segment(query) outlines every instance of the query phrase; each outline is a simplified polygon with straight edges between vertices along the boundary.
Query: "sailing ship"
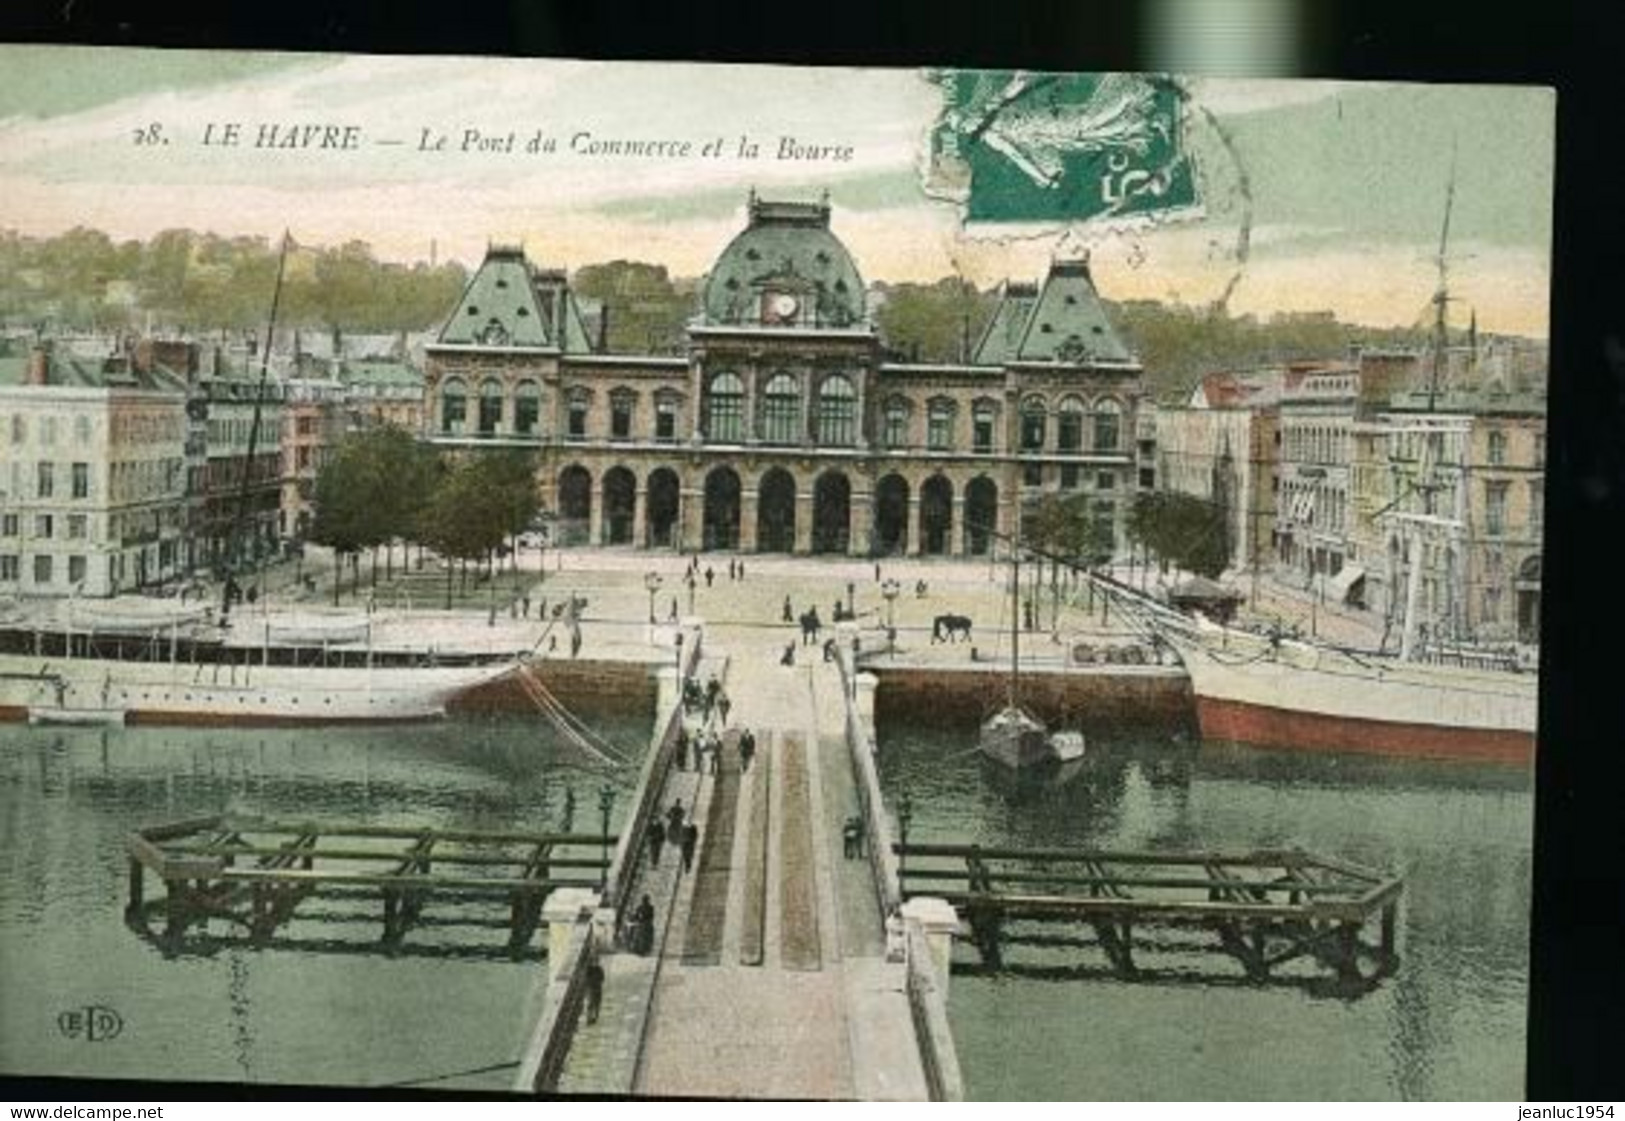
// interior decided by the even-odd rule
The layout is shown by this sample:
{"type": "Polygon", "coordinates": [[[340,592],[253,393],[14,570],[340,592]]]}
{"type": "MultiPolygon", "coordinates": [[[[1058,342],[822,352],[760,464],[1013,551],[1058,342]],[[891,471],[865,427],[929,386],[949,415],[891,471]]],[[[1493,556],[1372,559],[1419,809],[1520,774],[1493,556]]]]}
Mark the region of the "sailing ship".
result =
{"type": "Polygon", "coordinates": [[[1269,746],[1527,762],[1534,754],[1538,679],[1511,659],[1467,648],[1443,649],[1422,641],[1421,580],[1423,534],[1460,531],[1461,520],[1437,508],[1437,473],[1445,427],[1433,413],[1445,347],[1445,258],[1453,184],[1452,178],[1441,237],[1427,414],[1393,431],[1418,435],[1423,453],[1416,482],[1380,514],[1405,538],[1405,592],[1399,608],[1402,637],[1398,653],[1356,651],[1273,634],[1261,635],[1197,619],[1194,623],[1162,607],[1147,609],[1147,620],[1179,653],[1188,671],[1203,739],[1269,746]]]}
{"type": "Polygon", "coordinates": [[[982,754],[1008,767],[1018,769],[1058,761],[1063,763],[1081,759],[1087,749],[1082,734],[1076,731],[1049,732],[1047,726],[1019,703],[1019,573],[1020,569],[1019,544],[1012,542],[1011,668],[1004,705],[985,720],[980,729],[979,748],[982,754]]]}

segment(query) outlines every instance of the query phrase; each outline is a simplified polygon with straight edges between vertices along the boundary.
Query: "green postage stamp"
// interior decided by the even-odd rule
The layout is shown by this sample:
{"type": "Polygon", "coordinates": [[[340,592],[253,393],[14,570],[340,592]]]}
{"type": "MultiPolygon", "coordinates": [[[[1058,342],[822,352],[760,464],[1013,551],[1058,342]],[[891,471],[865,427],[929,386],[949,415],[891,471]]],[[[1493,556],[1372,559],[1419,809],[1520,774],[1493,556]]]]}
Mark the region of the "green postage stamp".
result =
{"type": "Polygon", "coordinates": [[[968,222],[1012,223],[1069,222],[1168,214],[1195,207],[1201,199],[1184,138],[1185,93],[1175,81],[1163,76],[1128,74],[1046,74],[1023,71],[941,70],[929,74],[943,94],[943,110],[931,130],[925,184],[928,195],[961,203],[968,222]]]}

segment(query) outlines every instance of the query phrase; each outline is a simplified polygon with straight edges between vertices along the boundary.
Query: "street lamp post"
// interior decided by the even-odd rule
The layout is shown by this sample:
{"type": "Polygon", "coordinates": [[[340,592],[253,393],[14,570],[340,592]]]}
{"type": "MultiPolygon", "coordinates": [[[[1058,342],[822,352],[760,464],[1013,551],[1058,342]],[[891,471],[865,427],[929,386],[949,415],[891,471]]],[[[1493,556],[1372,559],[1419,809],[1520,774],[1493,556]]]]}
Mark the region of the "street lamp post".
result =
{"type": "Polygon", "coordinates": [[[900,593],[901,589],[899,582],[891,577],[882,582],[881,593],[887,604],[887,621],[888,657],[894,656],[895,650],[895,618],[894,614],[895,602],[900,593]]]}
{"type": "Polygon", "coordinates": [[[601,892],[607,885],[607,876],[610,864],[609,851],[610,821],[616,794],[614,787],[606,783],[599,790],[599,806],[601,817],[601,840],[602,856],[600,886],[601,892]]]}
{"type": "Polygon", "coordinates": [[[906,871],[906,855],[909,831],[913,811],[911,798],[906,791],[898,798],[897,809],[897,817],[899,829],[898,865],[899,889],[901,890],[903,877],[906,871]]]}
{"type": "Polygon", "coordinates": [[[680,690],[683,676],[683,652],[685,635],[680,629],[675,636],[675,669],[680,690]]]}
{"type": "Polygon", "coordinates": [[[661,575],[651,570],[645,575],[644,580],[649,596],[649,622],[651,626],[656,623],[655,606],[655,597],[663,581],[661,575]]]}
{"type": "Polygon", "coordinates": [[[847,612],[848,618],[855,618],[855,583],[850,581],[847,584],[847,612]]]}

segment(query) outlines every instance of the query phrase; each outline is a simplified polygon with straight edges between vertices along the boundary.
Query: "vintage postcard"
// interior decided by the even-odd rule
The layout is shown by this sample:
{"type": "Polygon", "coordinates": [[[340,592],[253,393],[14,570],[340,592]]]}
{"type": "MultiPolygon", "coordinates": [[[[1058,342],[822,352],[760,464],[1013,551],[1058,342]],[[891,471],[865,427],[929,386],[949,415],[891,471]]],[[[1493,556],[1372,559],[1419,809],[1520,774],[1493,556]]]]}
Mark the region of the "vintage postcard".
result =
{"type": "Polygon", "coordinates": [[[1075,74],[0,47],[0,716],[0,1074],[561,1094],[843,1099],[1512,1099],[1522,1097],[1541,585],[1554,97],[1543,89],[1075,74]]]}

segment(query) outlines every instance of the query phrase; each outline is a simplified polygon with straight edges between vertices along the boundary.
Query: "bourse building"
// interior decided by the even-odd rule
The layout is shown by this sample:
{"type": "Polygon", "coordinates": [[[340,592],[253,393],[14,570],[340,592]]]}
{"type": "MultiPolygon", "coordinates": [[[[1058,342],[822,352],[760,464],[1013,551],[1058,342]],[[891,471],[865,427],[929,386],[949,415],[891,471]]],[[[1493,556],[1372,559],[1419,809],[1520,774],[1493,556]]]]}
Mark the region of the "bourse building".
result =
{"type": "Polygon", "coordinates": [[[726,246],[703,283],[682,356],[602,353],[563,271],[534,268],[520,248],[492,247],[426,356],[425,434],[441,447],[528,447],[539,451],[539,485],[559,544],[861,556],[986,555],[997,536],[1017,533],[1018,511],[1047,493],[1086,494],[1089,515],[1110,524],[1119,542],[1136,480],[1132,450],[1143,369],[1110,325],[1084,260],[1056,260],[1040,284],[1008,284],[968,362],[943,364],[888,361],[853,257],[830,229],[830,205],[763,200],[750,196],[747,227],[726,246]]]}

